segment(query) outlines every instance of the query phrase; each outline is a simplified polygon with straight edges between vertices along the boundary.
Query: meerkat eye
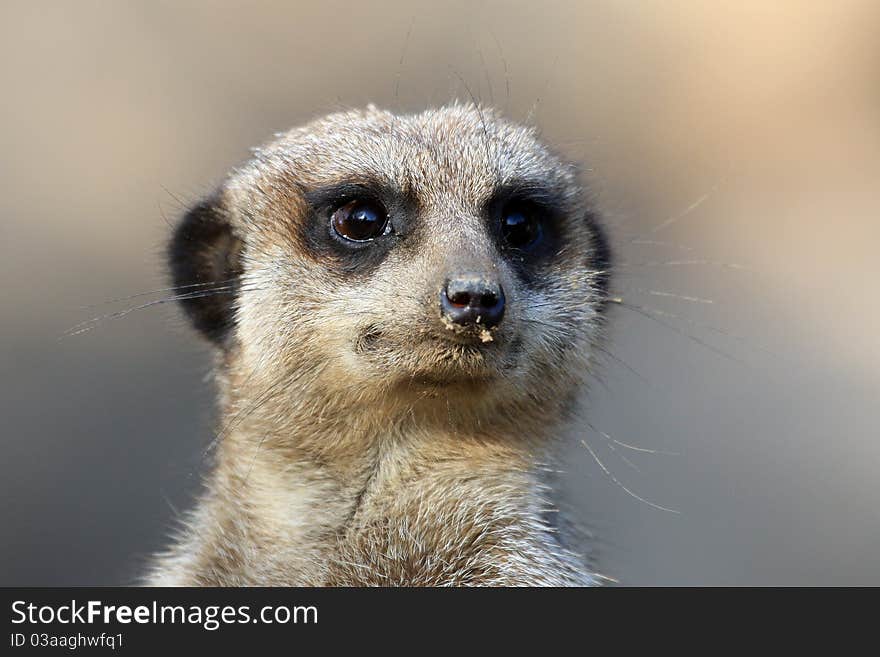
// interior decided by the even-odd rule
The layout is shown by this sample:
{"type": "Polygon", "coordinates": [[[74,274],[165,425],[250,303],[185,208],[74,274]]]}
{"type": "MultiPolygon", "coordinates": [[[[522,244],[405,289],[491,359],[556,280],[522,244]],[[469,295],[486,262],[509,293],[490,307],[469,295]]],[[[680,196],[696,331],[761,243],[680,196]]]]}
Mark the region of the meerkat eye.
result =
{"type": "Polygon", "coordinates": [[[514,203],[505,208],[502,214],[501,227],[501,235],[507,245],[519,249],[528,249],[539,242],[543,234],[541,215],[538,209],[521,203],[514,203]]]}
{"type": "Polygon", "coordinates": [[[358,242],[369,241],[388,233],[390,229],[387,213],[382,205],[373,201],[357,199],[349,202],[337,209],[331,216],[331,226],[338,235],[347,240],[358,242]]]}

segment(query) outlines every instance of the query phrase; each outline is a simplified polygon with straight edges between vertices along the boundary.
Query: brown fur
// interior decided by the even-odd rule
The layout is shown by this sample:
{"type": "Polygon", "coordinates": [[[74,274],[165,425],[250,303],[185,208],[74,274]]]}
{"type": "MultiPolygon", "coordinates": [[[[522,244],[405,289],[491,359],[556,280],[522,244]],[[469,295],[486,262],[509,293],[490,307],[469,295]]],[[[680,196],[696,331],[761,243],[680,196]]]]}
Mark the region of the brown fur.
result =
{"type": "MultiPolygon", "coordinates": [[[[532,130],[508,122],[486,109],[457,105],[406,117],[374,109],[332,115],[280,136],[229,177],[214,200],[209,220],[229,227],[223,240],[184,242],[183,261],[193,248],[209,267],[228,258],[220,269],[235,278],[228,332],[214,334],[222,416],[220,438],[205,491],[171,550],[157,558],[148,581],[158,585],[575,585],[596,583],[579,554],[561,543],[541,471],[576,400],[601,332],[605,274],[596,254],[597,232],[572,168],[540,144],[532,130]],[[358,271],[310,246],[308,232],[315,213],[307,199],[310,191],[329,184],[379,180],[415,200],[407,212],[419,218],[418,229],[403,233],[380,263],[358,271]],[[506,183],[551,189],[560,208],[560,249],[527,281],[493,246],[484,216],[487,199],[506,183]],[[434,304],[440,279],[453,267],[491,266],[509,296],[506,316],[487,342],[475,347],[450,338],[434,304]]],[[[221,298],[208,296],[191,304],[197,314],[221,298]]],[[[193,279],[222,283],[221,274],[193,279]]]]}

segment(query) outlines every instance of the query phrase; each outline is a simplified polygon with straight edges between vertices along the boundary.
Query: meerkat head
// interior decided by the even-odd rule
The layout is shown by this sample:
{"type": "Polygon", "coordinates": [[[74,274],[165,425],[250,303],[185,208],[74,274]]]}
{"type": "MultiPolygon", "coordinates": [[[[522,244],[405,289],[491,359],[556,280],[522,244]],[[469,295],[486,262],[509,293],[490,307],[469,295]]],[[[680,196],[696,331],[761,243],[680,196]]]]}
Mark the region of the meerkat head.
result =
{"type": "Polygon", "coordinates": [[[318,391],[323,404],[341,411],[393,409],[410,413],[435,408],[438,416],[472,417],[493,412],[515,420],[521,409],[555,405],[583,377],[599,334],[606,295],[609,253],[604,235],[576,179],[576,170],[542,145],[532,129],[508,122],[487,109],[457,105],[405,117],[373,108],[335,114],[279,136],[229,177],[214,196],[192,209],[179,225],[170,247],[171,270],[193,324],[218,347],[230,394],[253,397],[266,388],[318,391]]]}

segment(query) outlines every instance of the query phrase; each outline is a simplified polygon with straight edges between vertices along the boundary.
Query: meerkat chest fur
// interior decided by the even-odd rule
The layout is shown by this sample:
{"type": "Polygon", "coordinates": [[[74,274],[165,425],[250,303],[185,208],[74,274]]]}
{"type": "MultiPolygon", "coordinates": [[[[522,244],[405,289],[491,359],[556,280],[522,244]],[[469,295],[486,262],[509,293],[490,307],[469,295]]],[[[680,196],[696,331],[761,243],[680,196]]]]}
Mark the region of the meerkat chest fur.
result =
{"type": "Polygon", "coordinates": [[[550,459],[564,419],[570,415],[601,337],[610,257],[604,235],[573,168],[541,143],[533,130],[508,122],[489,110],[468,105],[455,105],[406,117],[371,108],[329,116],[279,136],[182,219],[169,248],[172,275],[192,323],[216,348],[222,422],[205,491],[170,550],[157,558],[150,578],[153,583],[206,584],[402,585],[589,584],[595,580],[573,546],[563,545],[556,531],[551,494],[542,483],[541,469],[550,459]]]}

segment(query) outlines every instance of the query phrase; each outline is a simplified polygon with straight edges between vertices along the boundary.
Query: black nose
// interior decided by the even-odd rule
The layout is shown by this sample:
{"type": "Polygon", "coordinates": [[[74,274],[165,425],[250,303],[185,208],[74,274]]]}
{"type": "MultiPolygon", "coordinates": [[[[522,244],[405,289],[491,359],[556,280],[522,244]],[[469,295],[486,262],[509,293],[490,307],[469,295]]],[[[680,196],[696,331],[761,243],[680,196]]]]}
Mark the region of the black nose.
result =
{"type": "Polygon", "coordinates": [[[457,325],[491,328],[497,325],[503,317],[505,308],[505,298],[501,284],[482,275],[464,274],[448,278],[441,292],[441,311],[444,316],[457,325]]]}

